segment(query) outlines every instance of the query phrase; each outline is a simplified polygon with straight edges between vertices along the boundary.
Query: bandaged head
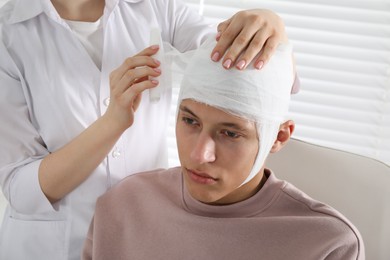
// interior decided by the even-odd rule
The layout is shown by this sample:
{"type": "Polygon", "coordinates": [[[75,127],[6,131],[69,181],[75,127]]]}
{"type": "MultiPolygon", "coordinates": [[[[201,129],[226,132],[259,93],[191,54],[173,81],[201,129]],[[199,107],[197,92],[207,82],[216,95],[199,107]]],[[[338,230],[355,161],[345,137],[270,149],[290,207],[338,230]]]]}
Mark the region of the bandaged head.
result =
{"type": "Polygon", "coordinates": [[[190,99],[214,107],[231,114],[251,121],[255,123],[259,142],[259,149],[252,169],[245,181],[241,185],[251,180],[262,168],[266,158],[272,147],[276,139],[280,125],[283,121],[288,111],[291,88],[293,84],[294,78],[292,55],[292,48],[290,44],[281,44],[266,65],[260,70],[255,69],[251,63],[243,72],[236,69],[225,70],[220,63],[213,62],[210,58],[211,51],[215,46],[215,39],[209,39],[196,50],[188,61],[186,69],[181,83],[178,104],[185,99],[190,99]]]}

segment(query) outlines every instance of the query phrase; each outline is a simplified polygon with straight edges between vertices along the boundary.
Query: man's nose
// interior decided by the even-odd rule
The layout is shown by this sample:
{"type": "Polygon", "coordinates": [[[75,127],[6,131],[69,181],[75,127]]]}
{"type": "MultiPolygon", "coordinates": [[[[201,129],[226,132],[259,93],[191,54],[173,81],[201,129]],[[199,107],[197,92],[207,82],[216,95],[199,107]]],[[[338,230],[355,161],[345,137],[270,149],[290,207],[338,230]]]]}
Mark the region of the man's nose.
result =
{"type": "Polygon", "coordinates": [[[215,142],[212,137],[206,134],[201,133],[198,137],[197,141],[191,153],[191,159],[195,161],[200,164],[209,163],[214,162],[216,159],[215,148],[215,142]]]}

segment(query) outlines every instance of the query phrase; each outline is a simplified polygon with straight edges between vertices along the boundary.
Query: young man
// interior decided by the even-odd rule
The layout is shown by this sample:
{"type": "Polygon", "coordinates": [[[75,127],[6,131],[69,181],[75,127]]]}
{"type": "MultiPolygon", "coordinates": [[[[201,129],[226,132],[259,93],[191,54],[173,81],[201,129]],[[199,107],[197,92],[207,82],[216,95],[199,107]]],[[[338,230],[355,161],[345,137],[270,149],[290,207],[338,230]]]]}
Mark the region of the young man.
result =
{"type": "Polygon", "coordinates": [[[264,162],[269,152],[277,152],[287,143],[294,129],[294,121],[284,119],[287,112],[293,76],[293,68],[290,45],[280,46],[263,71],[247,70],[243,73],[225,70],[209,61],[208,54],[212,46],[209,40],[197,50],[190,61],[181,85],[176,131],[178,149],[181,167],[138,174],[127,178],[98,199],[95,215],[84,246],[83,259],[244,259],[301,260],[338,259],[349,260],[364,259],[364,246],[359,233],[349,221],[334,209],[310,198],[291,184],[278,179],[272,171],[264,168],[264,162]]]}

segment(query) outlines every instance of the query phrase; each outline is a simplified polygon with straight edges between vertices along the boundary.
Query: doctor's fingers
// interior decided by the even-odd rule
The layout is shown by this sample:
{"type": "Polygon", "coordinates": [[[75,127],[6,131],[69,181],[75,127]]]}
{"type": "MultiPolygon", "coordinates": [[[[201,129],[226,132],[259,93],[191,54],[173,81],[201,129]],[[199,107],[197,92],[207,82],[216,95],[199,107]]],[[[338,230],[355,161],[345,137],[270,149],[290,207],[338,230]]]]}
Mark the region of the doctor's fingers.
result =
{"type": "Polygon", "coordinates": [[[258,14],[253,12],[249,10],[245,10],[237,13],[229,19],[219,24],[218,27],[217,43],[215,47],[212,52],[212,58],[215,62],[224,56],[222,63],[225,68],[230,68],[234,63],[237,58],[242,51],[242,50],[246,48],[252,37],[258,30],[259,26],[257,21],[259,18],[258,14]]]}
{"type": "MultiPolygon", "coordinates": [[[[271,37],[267,39],[263,46],[262,50],[258,56],[257,57],[253,64],[255,68],[260,69],[266,64],[274,53],[277,47],[280,43],[280,40],[276,37],[271,37]]],[[[256,48],[252,48],[252,52],[256,52],[256,48]]],[[[250,48],[248,48],[247,52],[250,48]]]]}
{"type": "Polygon", "coordinates": [[[129,89],[133,88],[138,84],[145,81],[150,81],[148,77],[157,77],[161,74],[161,70],[158,68],[145,67],[147,66],[144,67],[139,67],[134,69],[128,70],[116,84],[111,86],[111,95],[115,97],[114,98],[121,95],[129,89]]]}
{"type": "MultiPolygon", "coordinates": [[[[227,23],[220,25],[218,29],[221,35],[214,50],[224,56],[222,63],[224,67],[228,69],[232,67],[241,53],[248,47],[252,39],[257,33],[259,29],[264,27],[264,20],[256,14],[249,11],[242,11],[233,16],[227,23]]],[[[256,38],[256,42],[258,50],[254,56],[252,53],[246,55],[245,58],[240,57],[236,65],[242,69],[246,67],[257,53],[261,50],[263,42],[256,38]]]]}
{"type": "MultiPolygon", "coordinates": [[[[279,39],[275,37],[268,38],[270,34],[265,30],[267,29],[262,29],[257,32],[253,37],[246,48],[238,59],[236,63],[236,68],[241,70],[246,68],[249,63],[253,61],[253,66],[258,69],[261,69],[269,59],[276,49],[279,42],[279,39]]],[[[232,49],[232,55],[234,56],[238,54],[234,53],[232,49]]]]}
{"type": "Polygon", "coordinates": [[[133,56],[151,56],[155,54],[159,51],[160,47],[159,45],[152,45],[144,49],[135,55],[133,56]]]}
{"type": "Polygon", "coordinates": [[[262,25],[253,37],[249,45],[240,58],[240,59],[251,61],[255,59],[253,63],[255,68],[260,69],[266,64],[274,53],[276,49],[280,43],[287,43],[288,39],[283,21],[278,15],[270,11],[266,10],[259,10],[265,12],[263,17],[269,17],[263,21],[262,25]]]}
{"type": "Polygon", "coordinates": [[[287,39],[284,30],[284,24],[280,17],[271,11],[267,10],[256,9],[254,10],[247,10],[239,12],[230,19],[225,22],[220,24],[218,28],[221,34],[217,44],[213,51],[213,52],[219,52],[221,56],[224,55],[223,62],[225,68],[231,68],[235,63],[237,68],[243,69],[261,52],[265,54],[260,57],[266,60],[262,61],[266,63],[273,52],[273,48],[262,50],[264,45],[270,37],[274,37],[277,43],[287,39]]]}
{"type": "Polygon", "coordinates": [[[122,96],[122,100],[124,104],[128,104],[132,106],[133,110],[136,111],[139,105],[141,100],[142,92],[146,90],[146,89],[150,89],[155,87],[160,83],[156,80],[144,80],[134,84],[124,92],[122,96]]]}
{"type": "Polygon", "coordinates": [[[124,76],[126,74],[131,70],[139,67],[143,67],[147,66],[151,68],[156,68],[160,66],[160,62],[157,60],[151,57],[147,56],[132,56],[134,57],[127,58],[117,69],[113,70],[110,74],[110,85],[116,85],[117,82],[121,80],[124,76]]]}

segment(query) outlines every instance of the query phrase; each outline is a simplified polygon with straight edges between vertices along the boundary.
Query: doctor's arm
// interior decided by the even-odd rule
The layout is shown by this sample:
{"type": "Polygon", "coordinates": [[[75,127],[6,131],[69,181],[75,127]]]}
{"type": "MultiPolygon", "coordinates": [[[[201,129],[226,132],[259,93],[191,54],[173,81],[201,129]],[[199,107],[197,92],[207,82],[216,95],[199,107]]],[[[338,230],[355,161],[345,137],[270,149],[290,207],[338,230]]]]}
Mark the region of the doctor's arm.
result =
{"type": "Polygon", "coordinates": [[[2,92],[0,96],[0,122],[4,122],[0,129],[0,185],[5,196],[13,209],[22,214],[38,214],[56,211],[52,204],[61,199],[84,181],[102,161],[111,149],[121,134],[133,123],[132,119],[140,101],[140,93],[144,90],[158,85],[141,77],[156,76],[160,73],[152,68],[159,67],[153,59],[147,56],[153,55],[158,49],[148,48],[134,57],[128,59],[115,71],[111,75],[111,100],[109,108],[106,113],[78,136],[58,150],[49,152],[38,131],[38,127],[32,122],[33,115],[24,93],[28,90],[21,74],[3,44],[0,41],[0,84],[2,92]],[[135,77],[143,80],[134,81],[135,77]],[[136,70],[141,65],[142,69],[136,70]]]}
{"type": "MultiPolygon", "coordinates": [[[[209,57],[215,61],[220,61],[225,68],[231,68],[234,66],[238,69],[244,69],[252,62],[257,69],[261,69],[267,63],[279,44],[288,42],[288,38],[285,30],[284,21],[275,13],[269,10],[261,9],[255,9],[251,10],[244,10],[237,13],[230,18],[218,25],[218,33],[216,37],[216,45],[209,57]]],[[[198,47],[209,35],[215,34],[214,28],[201,17],[186,6],[178,1],[169,1],[176,4],[169,7],[167,12],[174,10],[172,15],[170,23],[176,24],[175,30],[170,34],[173,41],[173,45],[182,52],[198,47]]],[[[296,73],[291,93],[296,94],[300,88],[300,82],[296,73]]]]}
{"type": "Polygon", "coordinates": [[[23,214],[30,214],[54,211],[53,208],[41,190],[38,180],[38,169],[41,161],[48,153],[44,143],[32,121],[29,107],[25,99],[23,88],[25,86],[21,75],[2,42],[0,40],[0,85],[1,89],[0,102],[0,121],[2,124],[0,128],[0,184],[3,192],[7,200],[16,211],[23,214]]]}
{"type": "Polygon", "coordinates": [[[119,67],[110,74],[110,103],[106,112],[103,116],[98,119],[78,136],[60,149],[50,154],[44,158],[39,169],[39,181],[42,189],[46,196],[52,203],[61,199],[84,181],[102,161],[110,151],[124,131],[132,125],[134,121],[134,114],[138,107],[141,101],[141,94],[144,90],[152,88],[158,85],[158,82],[148,80],[149,77],[157,77],[161,73],[157,68],[160,64],[150,57],[158,51],[158,48],[149,47],[139,53],[128,59],[119,67]]]}
{"type": "Polygon", "coordinates": [[[288,40],[283,20],[275,13],[269,10],[261,9],[245,10],[238,12],[225,21],[219,24],[217,28],[208,23],[205,19],[195,12],[179,1],[168,1],[167,10],[168,16],[170,20],[165,19],[159,22],[169,28],[169,24],[175,24],[175,28],[170,33],[170,38],[174,46],[181,51],[185,51],[193,49],[200,45],[209,35],[218,33],[216,40],[216,46],[210,54],[210,58],[216,61],[220,61],[226,69],[235,66],[239,69],[245,69],[252,60],[255,67],[260,68],[266,64],[271,56],[274,52],[279,43],[284,43],[288,40]]]}

